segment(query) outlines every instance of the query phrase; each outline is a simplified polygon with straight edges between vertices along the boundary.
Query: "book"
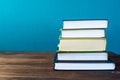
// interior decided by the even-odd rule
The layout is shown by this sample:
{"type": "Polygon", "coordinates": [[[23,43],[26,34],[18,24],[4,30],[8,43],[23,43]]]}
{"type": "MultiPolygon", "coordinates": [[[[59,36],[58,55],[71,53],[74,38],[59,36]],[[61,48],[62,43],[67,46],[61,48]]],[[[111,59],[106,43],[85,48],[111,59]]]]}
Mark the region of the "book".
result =
{"type": "Polygon", "coordinates": [[[106,47],[106,38],[60,38],[60,41],[58,47],[58,51],[76,51],[74,52],[79,51],[105,51],[106,47]]]}
{"type": "Polygon", "coordinates": [[[89,61],[84,62],[86,61],[81,62],[83,61],[78,62],[74,61],[65,61],[67,62],[63,61],[65,62],[59,61],[54,62],[54,69],[57,70],[114,70],[115,68],[115,63],[110,60],[106,61],[93,61],[95,62],[89,61]]]}
{"type": "Polygon", "coordinates": [[[108,53],[106,52],[67,52],[69,53],[65,52],[57,52],[56,55],[58,57],[56,57],[58,61],[107,61],[108,59],[108,53]]]}
{"type": "Polygon", "coordinates": [[[108,20],[64,20],[63,23],[63,29],[61,29],[60,41],[58,47],[58,51],[56,53],[54,60],[54,70],[114,70],[115,68],[115,63],[109,59],[108,58],[108,54],[109,53],[105,52],[106,48],[105,28],[109,27],[108,26],[108,20]]]}
{"type": "Polygon", "coordinates": [[[79,29],[84,28],[82,29],[89,28],[107,28],[108,24],[108,20],[63,20],[63,29],[79,29]]]}
{"type": "Polygon", "coordinates": [[[61,37],[64,38],[87,38],[85,37],[90,38],[92,37],[93,38],[96,37],[94,38],[98,37],[96,38],[105,37],[105,30],[103,29],[62,29],[61,32],[61,37]]]}

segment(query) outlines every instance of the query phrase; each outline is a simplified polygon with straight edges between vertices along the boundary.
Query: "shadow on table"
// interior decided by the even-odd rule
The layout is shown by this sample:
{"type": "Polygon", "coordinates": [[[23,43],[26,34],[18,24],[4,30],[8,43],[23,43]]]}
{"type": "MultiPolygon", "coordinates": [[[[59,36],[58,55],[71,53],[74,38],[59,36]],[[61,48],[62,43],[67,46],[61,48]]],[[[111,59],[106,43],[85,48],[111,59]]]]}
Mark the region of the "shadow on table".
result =
{"type": "Polygon", "coordinates": [[[108,56],[114,63],[115,61],[116,69],[114,70],[120,71],[120,55],[115,54],[117,53],[112,52],[108,52],[108,56]]]}

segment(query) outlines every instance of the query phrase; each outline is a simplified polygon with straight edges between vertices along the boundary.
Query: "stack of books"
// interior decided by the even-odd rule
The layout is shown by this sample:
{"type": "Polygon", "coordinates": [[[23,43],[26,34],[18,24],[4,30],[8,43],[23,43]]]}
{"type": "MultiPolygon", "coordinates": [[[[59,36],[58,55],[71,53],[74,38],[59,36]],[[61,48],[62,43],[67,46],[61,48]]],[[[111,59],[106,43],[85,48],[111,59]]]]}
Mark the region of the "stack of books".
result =
{"type": "Polygon", "coordinates": [[[54,61],[54,69],[57,70],[114,70],[115,68],[115,63],[108,59],[108,53],[106,51],[106,44],[105,29],[107,28],[108,24],[108,20],[64,20],[63,23],[63,29],[61,29],[61,33],[60,40],[58,47],[58,50],[55,56],[54,61]]]}

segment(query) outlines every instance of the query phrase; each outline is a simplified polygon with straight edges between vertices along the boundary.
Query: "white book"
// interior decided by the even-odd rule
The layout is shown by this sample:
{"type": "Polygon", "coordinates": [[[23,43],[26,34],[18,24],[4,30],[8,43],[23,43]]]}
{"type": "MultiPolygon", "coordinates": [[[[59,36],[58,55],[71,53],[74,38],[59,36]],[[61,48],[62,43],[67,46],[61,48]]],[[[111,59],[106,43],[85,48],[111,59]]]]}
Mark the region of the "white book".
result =
{"type": "Polygon", "coordinates": [[[115,63],[109,61],[105,62],[99,62],[95,61],[97,62],[55,62],[54,65],[54,69],[57,70],[114,70],[115,68],[115,63]]]}
{"type": "Polygon", "coordinates": [[[61,32],[61,37],[64,38],[77,38],[84,37],[82,38],[88,37],[89,38],[94,37],[92,38],[97,37],[97,38],[100,37],[105,37],[105,30],[103,29],[85,29],[87,30],[83,29],[83,30],[78,29],[74,30],[75,29],[69,30],[71,29],[67,30],[63,29],[61,32]]]}
{"type": "Polygon", "coordinates": [[[107,28],[108,24],[108,20],[64,20],[63,23],[63,29],[79,29],[84,28],[82,29],[87,28],[107,28]]]}
{"type": "Polygon", "coordinates": [[[81,60],[86,61],[107,61],[108,60],[108,56],[107,52],[87,52],[81,53],[83,52],[74,53],[70,52],[72,53],[67,53],[61,52],[63,53],[58,52],[57,55],[57,60],[64,61],[83,61],[81,60]]]}

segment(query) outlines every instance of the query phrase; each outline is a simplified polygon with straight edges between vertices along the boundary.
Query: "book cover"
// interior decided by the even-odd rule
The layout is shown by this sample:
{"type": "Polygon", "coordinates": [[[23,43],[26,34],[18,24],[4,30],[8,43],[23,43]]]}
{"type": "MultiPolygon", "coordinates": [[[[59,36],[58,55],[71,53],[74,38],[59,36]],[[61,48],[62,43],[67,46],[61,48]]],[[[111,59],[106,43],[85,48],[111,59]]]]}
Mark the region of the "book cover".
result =
{"type": "Polygon", "coordinates": [[[108,59],[108,53],[106,52],[58,52],[56,53],[57,57],[56,57],[58,61],[107,61],[108,59]]]}
{"type": "Polygon", "coordinates": [[[60,61],[56,60],[56,58],[55,56],[54,63],[54,70],[114,70],[115,68],[115,63],[114,62],[110,60],[106,61],[60,61]]]}

